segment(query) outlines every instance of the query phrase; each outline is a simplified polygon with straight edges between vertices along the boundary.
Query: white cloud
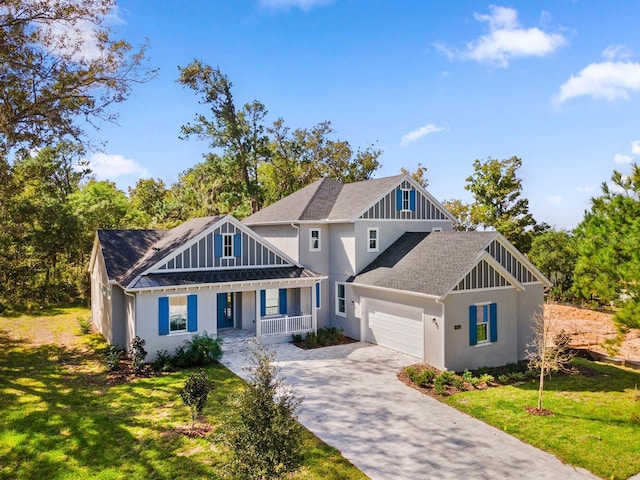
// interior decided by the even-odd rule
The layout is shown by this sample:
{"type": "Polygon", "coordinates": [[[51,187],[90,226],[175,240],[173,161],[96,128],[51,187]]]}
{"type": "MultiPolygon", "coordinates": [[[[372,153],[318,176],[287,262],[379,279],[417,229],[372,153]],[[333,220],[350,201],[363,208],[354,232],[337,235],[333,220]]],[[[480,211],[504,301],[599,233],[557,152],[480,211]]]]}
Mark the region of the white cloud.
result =
{"type": "Polygon", "coordinates": [[[562,195],[553,195],[546,198],[547,202],[551,204],[557,205],[562,203],[564,199],[562,195]]]}
{"type": "Polygon", "coordinates": [[[636,155],[640,155],[640,141],[634,141],[632,142],[631,143],[631,149],[632,153],[636,155]]]}
{"type": "Polygon", "coordinates": [[[576,188],[576,191],[581,193],[586,192],[591,192],[595,191],[597,187],[594,185],[590,185],[592,186],[580,186],[576,188]]]}
{"type": "Polygon", "coordinates": [[[93,154],[88,160],[92,171],[98,179],[102,180],[109,179],[111,180],[118,177],[127,175],[136,174],[142,176],[147,175],[147,170],[132,159],[128,159],[120,155],[107,154],[99,152],[93,154]]]}
{"type": "Polygon", "coordinates": [[[429,134],[437,132],[444,130],[444,128],[437,126],[433,124],[428,124],[406,134],[402,138],[400,144],[402,146],[406,146],[411,143],[416,141],[421,138],[429,134]]]}
{"type": "Polygon", "coordinates": [[[617,154],[616,154],[613,159],[614,163],[619,164],[629,164],[633,162],[633,157],[629,155],[617,154]]]}
{"type": "Polygon", "coordinates": [[[273,9],[289,9],[293,7],[299,8],[302,10],[307,11],[313,8],[318,7],[324,6],[332,4],[336,0],[260,0],[260,4],[261,6],[273,9]]]}
{"type": "Polygon", "coordinates": [[[489,33],[467,44],[465,50],[452,49],[441,43],[433,44],[436,48],[451,58],[458,57],[465,59],[474,60],[480,63],[486,62],[501,67],[506,67],[513,58],[534,56],[541,57],[549,54],[567,43],[563,35],[556,33],[547,33],[535,27],[531,28],[524,28],[519,24],[516,10],[504,7],[490,6],[490,14],[474,14],[477,21],[489,23],[489,33]]]}
{"type": "Polygon", "coordinates": [[[612,45],[603,50],[603,55],[607,61],[626,60],[631,57],[631,52],[629,48],[624,45],[612,45]]]}
{"type": "Polygon", "coordinates": [[[582,96],[591,96],[608,100],[614,100],[618,98],[627,99],[630,93],[640,90],[640,63],[630,62],[609,62],[592,63],[576,75],[572,75],[569,80],[560,87],[560,91],[553,101],[557,103],[562,103],[572,98],[582,96]]]}

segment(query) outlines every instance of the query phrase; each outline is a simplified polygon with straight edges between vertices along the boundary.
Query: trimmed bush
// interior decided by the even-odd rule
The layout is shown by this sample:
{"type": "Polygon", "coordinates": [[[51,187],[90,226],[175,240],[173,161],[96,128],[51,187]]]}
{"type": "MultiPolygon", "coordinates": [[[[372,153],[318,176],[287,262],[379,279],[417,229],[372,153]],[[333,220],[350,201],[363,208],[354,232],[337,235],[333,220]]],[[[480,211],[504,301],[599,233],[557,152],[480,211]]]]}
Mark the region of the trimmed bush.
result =
{"type": "Polygon", "coordinates": [[[202,369],[197,373],[191,373],[180,392],[180,394],[184,404],[190,408],[192,417],[192,428],[195,423],[197,414],[201,414],[207,401],[209,393],[214,389],[214,384],[202,369]]]}
{"type": "Polygon", "coordinates": [[[109,345],[109,346],[105,353],[105,363],[108,370],[112,372],[120,370],[121,354],[121,350],[115,345],[109,345]]]}
{"type": "Polygon", "coordinates": [[[131,367],[135,375],[142,375],[144,371],[147,352],[144,348],[146,342],[138,336],[135,336],[131,343],[131,347],[128,353],[129,357],[131,361],[131,367]]]}
{"type": "Polygon", "coordinates": [[[177,348],[169,363],[173,366],[180,368],[187,368],[199,366],[206,366],[214,364],[218,362],[222,355],[222,340],[218,338],[210,337],[206,331],[201,334],[196,334],[189,340],[185,341],[184,345],[177,348]]]}

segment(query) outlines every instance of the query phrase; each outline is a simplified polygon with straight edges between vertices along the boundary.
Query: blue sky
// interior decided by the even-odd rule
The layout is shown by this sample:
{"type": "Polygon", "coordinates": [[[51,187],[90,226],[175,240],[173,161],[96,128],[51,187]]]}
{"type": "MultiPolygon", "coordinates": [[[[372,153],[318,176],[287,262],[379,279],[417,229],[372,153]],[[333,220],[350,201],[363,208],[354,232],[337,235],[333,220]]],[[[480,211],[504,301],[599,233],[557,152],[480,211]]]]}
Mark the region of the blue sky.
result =
{"type": "Polygon", "coordinates": [[[136,87],[128,101],[115,107],[120,115],[118,125],[106,125],[95,135],[108,141],[104,151],[89,156],[98,178],[114,180],[124,191],[141,177],[157,177],[170,184],[176,181],[179,173],[200,162],[208,147],[205,142],[178,140],[180,126],[192,120],[197,112],[206,113],[194,94],[177,84],[178,68],[196,59],[219,68],[233,80],[236,103],[260,100],[269,110],[269,122],[282,117],[290,128],[306,128],[325,120],[332,121],[338,139],[348,140],[354,149],[372,144],[383,150],[378,177],[398,174],[401,167],[414,171],[419,162],[428,167],[429,191],[440,200],[456,198],[472,201],[464,186],[475,159],[520,157],[524,162],[519,174],[534,217],[559,228],[573,228],[614,169],[627,173],[640,154],[640,1],[525,1],[495,4],[472,1],[258,0],[217,1],[119,0],[113,26],[116,35],[136,45],[149,38],[149,66],[160,68],[158,79],[136,87]]]}

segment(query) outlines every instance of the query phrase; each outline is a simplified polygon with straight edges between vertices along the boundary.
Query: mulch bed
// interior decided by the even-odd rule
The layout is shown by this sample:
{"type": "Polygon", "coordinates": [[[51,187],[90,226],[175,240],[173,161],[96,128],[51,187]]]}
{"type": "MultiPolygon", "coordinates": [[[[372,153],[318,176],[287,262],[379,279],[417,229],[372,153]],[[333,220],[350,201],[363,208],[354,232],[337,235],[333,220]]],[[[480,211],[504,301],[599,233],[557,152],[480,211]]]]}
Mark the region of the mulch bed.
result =
{"type": "Polygon", "coordinates": [[[554,416],[554,413],[550,410],[544,408],[540,408],[529,406],[525,406],[524,408],[527,412],[533,416],[554,416]]]}
{"type": "Polygon", "coordinates": [[[350,344],[358,341],[348,336],[342,335],[337,343],[329,345],[325,345],[317,344],[313,346],[309,346],[305,340],[298,342],[291,342],[296,346],[300,348],[305,350],[321,348],[328,346],[350,344]]]}
{"type": "Polygon", "coordinates": [[[194,425],[182,426],[176,427],[175,432],[193,438],[202,438],[206,437],[212,433],[214,429],[212,425],[207,424],[203,423],[199,423],[194,425]]]}

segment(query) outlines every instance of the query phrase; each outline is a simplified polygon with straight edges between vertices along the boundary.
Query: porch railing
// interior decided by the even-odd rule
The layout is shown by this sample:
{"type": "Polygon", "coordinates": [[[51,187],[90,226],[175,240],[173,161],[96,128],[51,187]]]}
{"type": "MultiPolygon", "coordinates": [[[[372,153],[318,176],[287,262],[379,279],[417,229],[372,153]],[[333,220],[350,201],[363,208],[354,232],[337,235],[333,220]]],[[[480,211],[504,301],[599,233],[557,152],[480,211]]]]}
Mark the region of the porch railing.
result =
{"type": "Polygon", "coordinates": [[[298,316],[284,316],[269,318],[262,318],[260,321],[260,333],[262,336],[281,335],[307,332],[313,330],[312,319],[312,315],[302,315],[298,316]]]}

